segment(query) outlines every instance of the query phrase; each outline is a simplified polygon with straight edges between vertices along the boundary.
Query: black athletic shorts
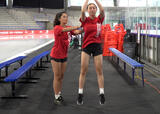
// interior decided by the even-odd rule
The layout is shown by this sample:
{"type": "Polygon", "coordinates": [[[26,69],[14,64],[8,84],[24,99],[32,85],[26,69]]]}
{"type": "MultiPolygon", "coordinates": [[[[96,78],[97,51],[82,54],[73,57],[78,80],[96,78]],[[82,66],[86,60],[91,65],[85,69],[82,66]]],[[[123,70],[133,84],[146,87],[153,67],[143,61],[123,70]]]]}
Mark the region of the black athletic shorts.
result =
{"type": "Polygon", "coordinates": [[[55,60],[54,61],[63,63],[67,61],[67,58],[61,59],[59,59],[51,57],[51,60],[55,60]]]}
{"type": "Polygon", "coordinates": [[[97,56],[102,54],[103,52],[102,47],[100,43],[94,43],[90,44],[83,49],[81,50],[83,51],[89,55],[92,56],[97,56]]]}

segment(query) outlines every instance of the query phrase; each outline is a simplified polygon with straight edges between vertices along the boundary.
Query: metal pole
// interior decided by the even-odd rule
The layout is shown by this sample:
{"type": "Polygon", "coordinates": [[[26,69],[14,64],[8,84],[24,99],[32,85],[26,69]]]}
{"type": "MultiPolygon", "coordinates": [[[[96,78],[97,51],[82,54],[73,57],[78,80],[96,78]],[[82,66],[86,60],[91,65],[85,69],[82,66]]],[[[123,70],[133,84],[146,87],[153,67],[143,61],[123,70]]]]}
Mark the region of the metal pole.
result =
{"type": "Polygon", "coordinates": [[[12,93],[12,97],[15,97],[15,81],[13,82],[11,82],[11,87],[12,93]]]}
{"type": "Polygon", "coordinates": [[[142,75],[142,82],[144,88],[144,79],[143,68],[141,69],[142,75]]]}
{"type": "Polygon", "coordinates": [[[6,0],[6,5],[8,9],[11,9],[13,5],[13,0],[6,0]]]}
{"type": "Polygon", "coordinates": [[[146,45],[146,46],[145,49],[146,47],[145,52],[145,59],[147,60],[149,55],[148,54],[148,35],[147,37],[148,31],[148,0],[146,0],[146,36],[145,34],[146,38],[147,41],[145,41],[146,45]]]}
{"type": "Polygon", "coordinates": [[[128,1],[128,28],[131,29],[131,25],[130,18],[130,13],[129,4],[129,0],[128,1]]]}
{"type": "Polygon", "coordinates": [[[64,0],[64,11],[67,12],[68,6],[68,0],[64,0]]]}
{"type": "Polygon", "coordinates": [[[136,69],[132,68],[132,83],[134,83],[134,80],[135,70],[136,69]]]}
{"type": "MultiPolygon", "coordinates": [[[[156,5],[156,35],[158,35],[158,24],[159,20],[158,15],[159,17],[158,12],[158,0],[157,0],[156,5]]],[[[155,41],[155,48],[156,46],[155,53],[155,64],[158,64],[158,45],[157,41],[158,43],[158,38],[156,38],[155,41]]]]}

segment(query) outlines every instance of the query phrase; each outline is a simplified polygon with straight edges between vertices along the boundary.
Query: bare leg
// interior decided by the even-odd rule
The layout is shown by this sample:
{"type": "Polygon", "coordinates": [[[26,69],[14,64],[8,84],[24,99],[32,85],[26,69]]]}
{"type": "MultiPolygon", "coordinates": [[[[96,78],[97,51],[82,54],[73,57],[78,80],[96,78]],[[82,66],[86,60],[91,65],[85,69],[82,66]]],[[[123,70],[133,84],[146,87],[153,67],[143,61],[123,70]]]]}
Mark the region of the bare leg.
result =
{"type": "Polygon", "coordinates": [[[81,68],[79,80],[79,88],[82,89],[83,89],[85,81],[85,77],[88,69],[88,67],[90,56],[84,52],[82,52],[81,55],[81,68]]]}
{"type": "Polygon", "coordinates": [[[102,61],[103,63],[103,59],[102,55],[97,55],[99,56],[95,56],[94,59],[94,63],[97,75],[98,82],[99,88],[104,88],[104,82],[103,69],[103,65],[102,61]]]}
{"type": "Polygon", "coordinates": [[[52,67],[54,74],[53,86],[55,94],[58,95],[59,91],[60,93],[62,80],[61,77],[61,64],[63,63],[58,62],[53,61],[55,60],[51,60],[52,67]]]}
{"type": "Polygon", "coordinates": [[[62,89],[62,81],[63,83],[64,73],[66,69],[67,63],[68,62],[63,62],[65,63],[61,63],[61,76],[60,89],[60,93],[62,89]]]}

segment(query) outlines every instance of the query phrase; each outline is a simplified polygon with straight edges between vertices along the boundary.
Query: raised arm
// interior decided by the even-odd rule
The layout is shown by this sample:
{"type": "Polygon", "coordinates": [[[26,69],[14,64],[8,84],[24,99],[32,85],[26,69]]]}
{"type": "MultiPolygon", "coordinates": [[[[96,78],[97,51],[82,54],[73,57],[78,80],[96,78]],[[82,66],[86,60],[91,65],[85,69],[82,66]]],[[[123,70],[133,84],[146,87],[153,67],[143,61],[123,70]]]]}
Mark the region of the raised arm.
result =
{"type": "Polygon", "coordinates": [[[86,11],[89,0],[86,0],[84,4],[81,9],[81,20],[84,21],[85,21],[86,16],[85,15],[85,11],[86,11]]]}
{"type": "Polygon", "coordinates": [[[104,11],[104,9],[100,2],[97,0],[95,0],[96,3],[99,8],[100,12],[100,17],[101,19],[105,16],[104,11]]]}

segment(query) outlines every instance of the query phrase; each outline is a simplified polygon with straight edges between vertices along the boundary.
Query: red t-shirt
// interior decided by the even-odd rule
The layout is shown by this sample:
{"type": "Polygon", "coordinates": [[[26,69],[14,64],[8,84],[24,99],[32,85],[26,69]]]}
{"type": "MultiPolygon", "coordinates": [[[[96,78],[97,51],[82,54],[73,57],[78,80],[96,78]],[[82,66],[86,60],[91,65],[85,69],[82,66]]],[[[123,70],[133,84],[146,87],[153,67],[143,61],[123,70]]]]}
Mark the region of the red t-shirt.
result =
{"type": "MultiPolygon", "coordinates": [[[[58,25],[57,24],[54,28],[54,34],[55,40],[54,45],[51,51],[50,56],[57,59],[63,59],[67,57],[68,48],[69,44],[69,39],[71,36],[71,35],[75,34],[71,31],[72,32],[62,32],[63,28],[62,26],[58,25]]],[[[67,27],[69,27],[68,25],[67,27]]]]}
{"type": "Polygon", "coordinates": [[[84,36],[83,41],[82,48],[84,48],[88,45],[92,43],[101,43],[101,33],[100,35],[101,31],[101,26],[103,22],[104,18],[104,16],[101,20],[100,16],[99,14],[99,16],[94,18],[93,21],[90,17],[86,17],[84,21],[81,20],[81,17],[80,20],[81,24],[82,22],[82,26],[84,30],[85,35],[84,33],[84,36]]]}

